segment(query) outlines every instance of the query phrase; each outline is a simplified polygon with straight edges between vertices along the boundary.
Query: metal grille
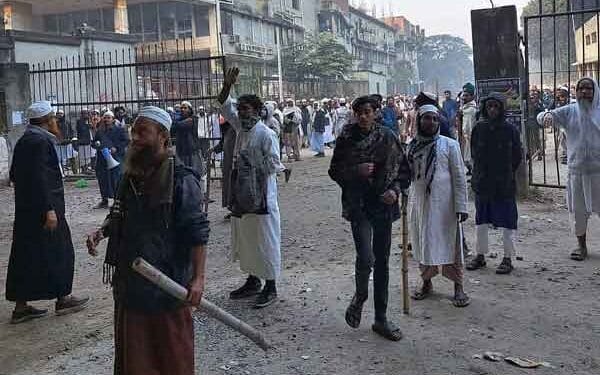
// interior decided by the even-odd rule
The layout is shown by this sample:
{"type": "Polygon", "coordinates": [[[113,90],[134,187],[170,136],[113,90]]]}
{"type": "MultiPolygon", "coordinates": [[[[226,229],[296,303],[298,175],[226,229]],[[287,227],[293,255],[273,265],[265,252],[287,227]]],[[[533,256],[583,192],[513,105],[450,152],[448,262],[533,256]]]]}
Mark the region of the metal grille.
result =
{"type": "MultiPolygon", "coordinates": [[[[223,56],[207,57],[207,51],[199,49],[194,39],[176,40],[107,52],[87,52],[81,55],[66,57],[32,65],[30,69],[30,85],[33,100],[50,100],[58,110],[64,111],[64,122],[61,127],[63,137],[58,150],[65,174],[78,176],[93,175],[93,160],[96,151],[80,140],[86,138],[83,134],[78,134],[77,123],[82,120],[81,113],[86,110],[102,110],[124,107],[128,113],[121,123],[129,128],[138,110],[145,105],[154,105],[166,109],[184,101],[190,102],[199,121],[199,135],[204,152],[220,140],[219,113],[214,103],[221,87],[225,60],[223,56]],[[203,117],[197,116],[199,107],[204,107],[207,114],[203,117]]],[[[219,155],[208,161],[212,169],[210,176],[212,180],[221,178],[219,155]]]]}
{"type": "Polygon", "coordinates": [[[530,185],[535,186],[564,188],[567,173],[566,140],[564,133],[556,129],[544,129],[537,124],[536,117],[539,112],[553,109],[575,100],[575,85],[578,79],[585,77],[600,78],[599,58],[600,54],[600,0],[539,0],[531,4],[524,10],[523,25],[525,54],[526,110],[527,155],[529,160],[529,177],[530,185]],[[562,95],[560,88],[567,88],[568,95],[562,95]]]}

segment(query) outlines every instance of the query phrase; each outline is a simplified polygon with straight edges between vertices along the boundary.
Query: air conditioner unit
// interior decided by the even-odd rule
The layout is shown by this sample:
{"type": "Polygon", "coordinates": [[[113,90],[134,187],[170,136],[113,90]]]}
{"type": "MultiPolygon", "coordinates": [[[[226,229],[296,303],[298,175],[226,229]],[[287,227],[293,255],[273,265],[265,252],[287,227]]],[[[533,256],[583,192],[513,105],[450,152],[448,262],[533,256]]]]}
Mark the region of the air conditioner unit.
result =
{"type": "Polygon", "coordinates": [[[235,35],[229,35],[229,43],[231,44],[235,44],[240,42],[240,37],[241,36],[233,34],[235,35]]]}

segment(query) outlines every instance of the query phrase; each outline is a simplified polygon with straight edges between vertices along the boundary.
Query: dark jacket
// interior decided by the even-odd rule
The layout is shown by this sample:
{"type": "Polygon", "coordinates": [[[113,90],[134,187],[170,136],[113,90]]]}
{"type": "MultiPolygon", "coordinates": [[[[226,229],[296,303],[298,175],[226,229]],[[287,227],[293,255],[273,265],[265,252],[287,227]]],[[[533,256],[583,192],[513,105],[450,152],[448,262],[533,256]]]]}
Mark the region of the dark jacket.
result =
{"type": "Polygon", "coordinates": [[[362,133],[357,124],[347,124],[337,139],[328,175],[342,188],[342,197],[343,217],[350,221],[357,221],[365,218],[379,220],[397,220],[399,216],[399,204],[386,205],[382,200],[382,195],[388,190],[394,190],[400,199],[402,190],[407,188],[410,182],[410,175],[409,166],[397,136],[390,130],[380,125],[376,125],[368,134],[362,133]],[[371,179],[365,180],[360,178],[358,174],[358,164],[369,162],[375,163],[375,172],[371,179]]]}
{"type": "Polygon", "coordinates": [[[473,162],[473,174],[471,184],[474,191],[479,197],[499,199],[506,199],[515,197],[516,191],[515,173],[522,160],[522,148],[519,131],[505,120],[504,107],[500,118],[494,121],[489,120],[485,108],[485,103],[491,99],[498,100],[504,105],[503,97],[491,93],[490,97],[483,99],[481,105],[481,118],[476,124],[472,131],[471,140],[471,154],[473,162]]]}
{"type": "Polygon", "coordinates": [[[90,124],[89,120],[81,119],[80,118],[77,122],[76,130],[77,134],[78,142],[79,145],[90,145],[92,140],[90,124]]]}
{"type": "MultiPolygon", "coordinates": [[[[107,149],[116,148],[116,153],[112,154],[113,158],[119,162],[123,161],[129,141],[128,134],[125,129],[114,124],[109,128],[107,129],[103,127],[99,128],[95,135],[93,142],[96,149],[100,151],[104,148],[109,148],[107,149]]],[[[104,157],[97,157],[97,169],[106,169],[106,161],[104,157]]]]}
{"type": "Polygon", "coordinates": [[[126,308],[148,313],[156,313],[181,307],[182,303],[162,291],[131,269],[131,264],[136,257],[141,257],[181,285],[187,286],[193,276],[193,268],[191,253],[192,247],[208,244],[209,224],[206,213],[202,211],[203,194],[198,175],[191,169],[178,162],[175,167],[173,197],[172,205],[152,203],[138,186],[136,195],[132,187],[133,182],[124,176],[123,183],[128,183],[125,195],[121,201],[123,216],[119,225],[115,227],[109,226],[110,241],[118,241],[117,269],[113,279],[113,285],[117,302],[126,308]]]}
{"type": "Polygon", "coordinates": [[[326,116],[327,112],[321,108],[319,109],[318,109],[315,115],[313,126],[313,132],[324,133],[325,129],[328,124],[328,120],[326,116]]]}
{"type": "Polygon", "coordinates": [[[13,238],[6,282],[6,298],[11,301],[50,300],[70,294],[73,280],[74,252],[70,231],[65,218],[65,210],[63,182],[55,147],[56,138],[41,128],[30,125],[15,146],[9,179],[15,184],[15,217],[13,229],[13,238]],[[54,209],[58,219],[58,226],[55,231],[49,232],[43,228],[46,212],[54,209]]]}
{"type": "Polygon", "coordinates": [[[176,152],[178,157],[187,157],[198,152],[201,148],[200,140],[198,136],[198,119],[194,116],[186,118],[182,118],[179,120],[174,122],[171,128],[171,137],[175,139],[176,152]],[[186,121],[187,118],[192,118],[192,122],[186,121]]]}

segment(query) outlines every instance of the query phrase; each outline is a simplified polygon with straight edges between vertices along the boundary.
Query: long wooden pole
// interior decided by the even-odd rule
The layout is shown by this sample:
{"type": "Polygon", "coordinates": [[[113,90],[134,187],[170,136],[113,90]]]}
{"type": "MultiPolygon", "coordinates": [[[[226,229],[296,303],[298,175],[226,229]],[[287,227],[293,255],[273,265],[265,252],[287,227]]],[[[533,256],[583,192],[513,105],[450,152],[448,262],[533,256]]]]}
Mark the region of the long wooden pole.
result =
{"type": "Polygon", "coordinates": [[[402,233],[401,231],[402,239],[402,282],[403,304],[403,314],[409,314],[409,303],[408,272],[408,232],[407,209],[407,205],[408,197],[404,194],[402,194],[401,203],[401,213],[402,233]]]}
{"type": "MultiPolygon", "coordinates": [[[[261,348],[266,351],[272,347],[259,331],[204,298],[201,299],[200,306],[208,315],[216,319],[247,337],[261,348]]],[[[188,290],[173,280],[140,257],[133,261],[132,268],[142,276],[168,294],[182,301],[186,301],[188,290]]]]}

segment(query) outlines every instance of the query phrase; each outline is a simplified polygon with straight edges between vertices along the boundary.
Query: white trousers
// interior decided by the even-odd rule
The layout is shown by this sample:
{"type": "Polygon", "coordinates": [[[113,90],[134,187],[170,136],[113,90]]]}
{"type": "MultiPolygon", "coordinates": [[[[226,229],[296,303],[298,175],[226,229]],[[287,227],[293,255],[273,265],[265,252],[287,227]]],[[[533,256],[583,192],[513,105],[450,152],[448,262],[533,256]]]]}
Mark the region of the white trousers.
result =
{"type": "MultiPolygon", "coordinates": [[[[478,225],[477,228],[476,250],[477,254],[484,255],[488,253],[489,249],[489,224],[484,224],[482,225],[478,225]]],[[[513,239],[515,231],[510,229],[505,228],[501,228],[503,232],[503,238],[504,258],[511,258],[515,253],[514,241],[513,239]]]]}

